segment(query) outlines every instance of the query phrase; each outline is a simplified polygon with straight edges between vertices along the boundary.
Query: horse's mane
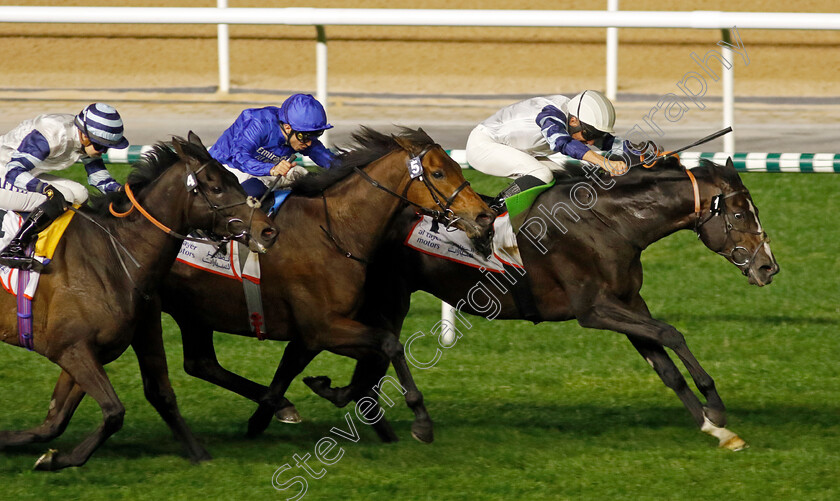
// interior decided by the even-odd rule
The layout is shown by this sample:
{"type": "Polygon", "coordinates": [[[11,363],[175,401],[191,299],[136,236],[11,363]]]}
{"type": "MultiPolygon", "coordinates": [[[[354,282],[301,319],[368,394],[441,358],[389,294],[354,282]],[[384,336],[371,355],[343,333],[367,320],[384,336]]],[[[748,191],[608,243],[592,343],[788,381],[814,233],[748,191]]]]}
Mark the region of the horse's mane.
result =
{"type": "MultiPolygon", "coordinates": [[[[182,137],[174,136],[170,142],[159,142],[154,145],[151,150],[143,154],[139,161],[133,164],[133,167],[127,178],[126,183],[131,185],[132,191],[138,192],[158,177],[180,159],[179,155],[173,150],[172,144],[177,142],[183,151],[202,162],[206,162],[212,160],[208,152],[200,146],[191,143],[182,137]]],[[[120,207],[129,202],[126,193],[122,191],[92,195],[87,203],[92,211],[98,214],[106,214],[109,210],[109,206],[113,203],[115,207],[120,207]]]]}
{"type": "Polygon", "coordinates": [[[396,136],[417,145],[419,149],[435,143],[422,129],[415,130],[401,126],[397,134],[386,135],[363,125],[359,131],[352,133],[353,144],[345,148],[340,148],[336,163],[332,168],[319,172],[313,172],[297,180],[292,186],[292,194],[307,197],[318,196],[326,189],[352,174],[356,168],[363,168],[374,161],[402,148],[396,140],[396,136]]]}

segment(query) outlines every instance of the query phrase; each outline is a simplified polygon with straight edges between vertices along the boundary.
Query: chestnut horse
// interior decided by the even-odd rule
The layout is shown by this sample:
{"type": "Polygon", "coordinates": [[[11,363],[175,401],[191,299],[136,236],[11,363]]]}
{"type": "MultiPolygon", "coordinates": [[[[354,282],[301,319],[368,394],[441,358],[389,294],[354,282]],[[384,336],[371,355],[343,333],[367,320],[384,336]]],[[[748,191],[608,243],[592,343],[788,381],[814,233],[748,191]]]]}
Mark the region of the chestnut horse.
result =
{"type": "Polygon", "coordinates": [[[93,198],[90,205],[77,210],[56,249],[52,261],[42,274],[32,306],[32,344],[19,341],[16,301],[11,294],[0,294],[0,336],[4,342],[17,346],[25,344],[62,368],[44,424],[25,431],[0,431],[0,448],[50,440],[61,434],[84,395],[89,393],[101,407],[104,422],[68,454],[52,450],[37,460],[35,469],[50,470],[82,465],[105,440],[123,426],[124,408],[102,366],[118,358],[131,344],[138,357],[146,397],[158,411],[194,462],[211,458],[198,443],[179,412],[168,377],[160,323],[159,282],[175,260],[184,235],[191,229],[199,229],[248,244],[252,250],[263,252],[276,240],[276,228],[261,211],[253,209],[255,203],[246,204],[246,195],[234,176],[212,158],[192,131],[188,141],[175,137],[170,145],[160,143],[137,164],[129,176],[124,190],[93,198]]]}
{"type": "Polygon", "coordinates": [[[182,333],[186,372],[236,392],[260,404],[249,422],[248,435],[261,433],[285,402],[284,395],[290,383],[320,351],[326,350],[359,360],[374,359],[386,366],[392,362],[404,389],[406,402],[415,413],[412,435],[425,442],[432,441],[432,425],[406,363],[403,350],[396,334],[354,319],[364,299],[363,291],[368,265],[400,208],[408,205],[410,210],[433,215],[445,225],[463,229],[482,253],[489,254],[493,212],[463,177],[460,166],[422,130],[403,129],[393,137],[365,128],[353,136],[357,145],[339,155],[340,165],[322,173],[305,176],[294,185],[292,193],[274,218],[282,244],[260,257],[262,298],[266,305],[264,334],[268,339],[289,341],[270,389],[225,370],[216,359],[213,343],[213,331],[252,336],[246,301],[239,281],[202,271],[177,261],[162,288],[163,310],[173,316],[182,333]]]}
{"type": "MultiPolygon", "coordinates": [[[[726,428],[726,410],[712,380],[689,349],[682,333],[672,326],[652,317],[640,292],[644,277],[640,257],[646,246],[679,230],[693,230],[707,247],[738,267],[753,285],[765,286],[779,270],[758,217],[758,210],[730,160],[724,167],[704,160],[701,166],[686,172],[675,157],[659,163],[656,169],[633,168],[627,175],[607,180],[590,177],[589,190],[576,188],[584,179],[561,180],[536,200],[517,239],[526,274],[508,270],[505,277],[491,280],[478,269],[412,250],[403,244],[417,217],[405,211],[376,258],[376,266],[371,267],[366,286],[367,300],[359,319],[399,333],[414,290],[424,290],[468,313],[500,319],[526,318],[514,295],[514,288],[527,282],[539,316],[527,316],[528,320],[561,321],[576,319],[581,326],[614,331],[626,335],[638,352],[650,363],[665,385],[675,392],[701,430],[719,439],[719,445],[735,451],[746,447],[746,442],[726,428]],[[705,407],[694,393],[664,348],[672,350],[685,366],[706,400],[705,407]],[[479,284],[494,297],[493,309],[473,299],[470,295],[479,284]]],[[[329,378],[323,376],[304,380],[316,393],[340,406],[372,394],[369,389],[384,375],[387,365],[358,365],[350,386],[331,389],[329,378]]],[[[393,440],[395,436],[384,416],[374,427],[382,439],[393,440]]],[[[405,342],[410,352],[413,337],[405,342]]]]}

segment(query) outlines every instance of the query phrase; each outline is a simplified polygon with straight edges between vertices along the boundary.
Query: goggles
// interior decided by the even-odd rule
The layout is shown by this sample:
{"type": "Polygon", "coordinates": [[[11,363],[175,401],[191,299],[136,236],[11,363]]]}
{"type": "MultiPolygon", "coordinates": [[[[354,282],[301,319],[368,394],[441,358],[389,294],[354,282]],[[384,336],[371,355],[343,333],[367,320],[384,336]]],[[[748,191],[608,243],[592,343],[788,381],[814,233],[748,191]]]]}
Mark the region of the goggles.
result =
{"type": "Polygon", "coordinates": [[[306,143],[321,136],[324,132],[323,129],[318,131],[309,131],[305,132],[297,131],[293,131],[294,136],[302,143],[306,143]]]}

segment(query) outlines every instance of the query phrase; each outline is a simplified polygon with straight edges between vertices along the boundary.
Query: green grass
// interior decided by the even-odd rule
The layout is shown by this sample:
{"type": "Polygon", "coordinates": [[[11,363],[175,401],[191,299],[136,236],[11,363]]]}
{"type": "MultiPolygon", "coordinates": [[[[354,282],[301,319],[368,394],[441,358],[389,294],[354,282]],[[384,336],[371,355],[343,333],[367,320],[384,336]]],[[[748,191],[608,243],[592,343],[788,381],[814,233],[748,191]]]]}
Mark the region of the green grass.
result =
{"type": "MultiPolygon", "coordinates": [[[[683,330],[694,353],[713,377],[729,409],[730,427],[752,445],[741,454],[716,449],[716,440],[698,431],[683,407],[621,335],[580,329],[575,323],[531,325],[526,322],[471,319],[473,326],[433,369],[413,371],[436,425],[435,443],[426,446],[410,439],[411,414],[402,403],[385,410],[402,441],[391,445],[380,444],[372,431],[359,424],[360,442],[337,439],[345,455],[318,480],[310,478],[306,500],[365,499],[455,500],[548,499],[751,499],[830,500],[840,498],[840,371],[837,360],[840,349],[840,287],[838,283],[840,230],[833,217],[840,212],[840,175],[742,174],[759,208],[782,272],[763,290],[749,285],[736,268],[708,250],[689,232],[680,232],[652,246],[644,255],[646,278],[643,293],[655,315],[683,330]]],[[[86,466],[50,474],[30,471],[34,460],[49,447],[69,449],[100,423],[99,408],[86,398],[65,434],[54,442],[0,452],[0,499],[284,499],[296,490],[277,492],[270,483],[275,469],[309,452],[333,426],[345,428],[344,409],[334,408],[296,381],[287,392],[306,420],[298,426],[273,423],[264,436],[250,441],[243,434],[254,404],[185,374],[181,368],[182,350],[173,322],[164,318],[170,373],[182,412],[215,459],[203,465],[190,465],[142,393],[135,357],[130,351],[106,368],[127,410],[124,428],[99,449],[86,466]]],[[[0,377],[4,384],[0,430],[34,426],[44,418],[58,369],[44,358],[9,346],[0,348],[0,377]]],[[[216,340],[222,364],[266,384],[271,377],[284,345],[218,334],[216,340]]],[[[431,327],[439,317],[439,301],[418,292],[402,336],[431,327]]],[[[353,361],[322,353],[304,375],[329,375],[341,383],[348,380],[353,361]]],[[[507,183],[468,172],[476,187],[490,194],[507,183]]],[[[283,481],[303,472],[295,469],[283,474],[283,481]]]]}

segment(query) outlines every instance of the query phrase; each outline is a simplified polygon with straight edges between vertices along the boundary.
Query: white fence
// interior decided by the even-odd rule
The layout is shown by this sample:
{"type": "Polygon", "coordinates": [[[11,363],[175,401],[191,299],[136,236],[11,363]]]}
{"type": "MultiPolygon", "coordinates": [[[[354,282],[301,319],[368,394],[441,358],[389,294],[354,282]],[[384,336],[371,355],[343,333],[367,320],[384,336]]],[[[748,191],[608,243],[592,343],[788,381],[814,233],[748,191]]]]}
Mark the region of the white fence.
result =
{"type": "MultiPolygon", "coordinates": [[[[729,29],[840,30],[840,13],[776,13],[697,11],[654,12],[650,11],[618,11],[618,0],[608,0],[608,11],[500,10],[381,9],[279,8],[226,8],[227,0],[218,0],[218,8],[75,7],[40,7],[0,6],[0,22],[23,23],[164,24],[218,24],[219,52],[219,91],[229,91],[229,54],[227,24],[275,25],[308,25],[316,27],[316,94],[321,103],[327,104],[327,42],[325,26],[365,25],[370,26],[570,27],[607,28],[606,94],[615,98],[617,85],[617,28],[674,28],[723,30],[727,40],[729,29]]],[[[733,66],[723,68],[723,127],[734,126],[734,87],[733,66]]],[[[724,137],[724,151],[734,153],[734,134],[724,137]]],[[[723,48],[724,57],[731,60],[731,50],[723,48]]]]}

